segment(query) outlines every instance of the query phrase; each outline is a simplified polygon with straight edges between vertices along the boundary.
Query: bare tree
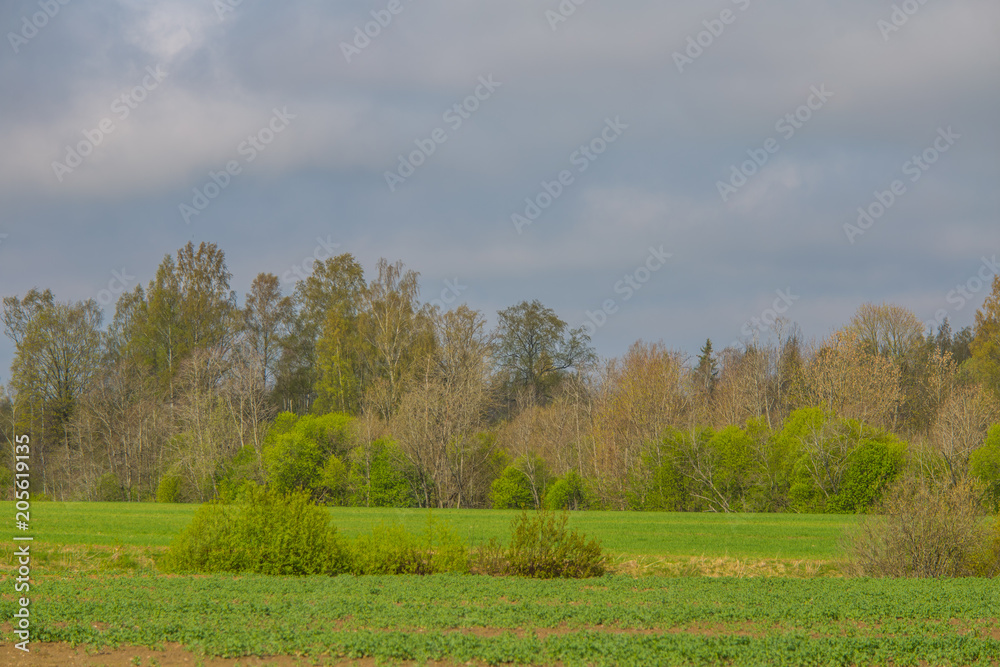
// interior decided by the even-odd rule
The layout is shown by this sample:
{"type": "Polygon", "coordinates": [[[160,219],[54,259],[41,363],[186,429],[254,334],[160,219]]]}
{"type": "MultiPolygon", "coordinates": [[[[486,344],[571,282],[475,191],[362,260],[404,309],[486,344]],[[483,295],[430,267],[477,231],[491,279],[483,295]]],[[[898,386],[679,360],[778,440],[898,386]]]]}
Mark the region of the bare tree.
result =
{"type": "Polygon", "coordinates": [[[985,388],[979,385],[957,388],[945,401],[931,430],[930,444],[944,462],[951,484],[957,484],[968,476],[969,455],[984,442],[989,427],[1000,418],[1000,414],[995,397],[985,388]]]}

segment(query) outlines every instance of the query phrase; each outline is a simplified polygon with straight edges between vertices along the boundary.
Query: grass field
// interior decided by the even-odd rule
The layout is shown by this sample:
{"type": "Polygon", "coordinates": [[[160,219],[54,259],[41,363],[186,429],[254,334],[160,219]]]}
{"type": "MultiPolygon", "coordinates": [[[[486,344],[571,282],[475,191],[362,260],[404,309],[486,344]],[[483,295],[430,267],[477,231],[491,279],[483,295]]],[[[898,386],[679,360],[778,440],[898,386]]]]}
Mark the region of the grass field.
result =
{"type": "MultiPolygon", "coordinates": [[[[205,656],[298,656],[304,664],[340,664],[346,659],[441,661],[445,664],[556,663],[567,665],[647,665],[728,664],[813,665],[996,664],[1000,659],[1000,581],[953,580],[949,581],[761,578],[747,579],[676,578],[611,576],[593,580],[526,580],[450,575],[423,577],[268,577],[258,576],[156,577],[131,575],[112,577],[72,576],[45,578],[35,587],[33,615],[38,639],[57,647],[68,665],[73,643],[91,647],[77,652],[99,664],[176,664],[163,659],[178,645],[205,656]],[[138,647],[168,649],[159,653],[138,647]]],[[[15,603],[6,595],[0,602],[0,617],[10,618],[15,603]]]]}
{"type": "MultiPolygon", "coordinates": [[[[153,559],[190,520],[196,507],[184,505],[85,503],[37,503],[32,506],[32,626],[37,664],[184,665],[394,664],[404,662],[445,664],[678,665],[700,664],[849,665],[1000,665],[1000,580],[872,580],[814,576],[832,572],[818,568],[763,570],[704,567],[641,570],[687,576],[632,576],[642,568],[617,567],[618,573],[598,579],[545,581],[463,575],[355,577],[165,576],[152,567],[153,559]],[[796,577],[748,576],[781,572],[796,577]]],[[[684,562],[771,560],[825,563],[841,558],[837,542],[856,516],[673,514],[588,512],[571,514],[571,526],[601,539],[620,565],[628,558],[684,562]]],[[[506,537],[513,511],[435,511],[472,545],[492,537],[506,537]]],[[[330,508],[333,521],[345,535],[355,535],[378,522],[400,522],[417,531],[426,519],[426,510],[330,508]]],[[[12,548],[0,542],[0,625],[9,639],[16,598],[12,590],[12,548]]],[[[8,641],[0,649],[0,664],[21,664],[8,641]]],[[[0,503],[0,508],[13,516],[13,503],[0,503]]]]}
{"type": "MultiPolygon", "coordinates": [[[[856,517],[848,515],[641,513],[636,512],[582,512],[571,514],[570,526],[590,536],[599,538],[609,552],[642,556],[691,557],[695,556],[798,560],[832,560],[838,558],[838,541],[845,527],[854,523],[856,517]]],[[[166,546],[191,519],[196,509],[194,505],[142,503],[76,503],[45,502],[32,504],[32,531],[38,541],[51,544],[97,545],[166,546]]],[[[517,512],[492,510],[435,510],[434,515],[449,522],[460,536],[473,546],[494,536],[505,540],[510,522],[517,512]]],[[[427,510],[347,508],[329,508],[333,522],[344,535],[353,536],[380,522],[400,523],[418,531],[427,518],[427,510]]],[[[1,515],[14,517],[13,502],[0,502],[1,515]]]]}

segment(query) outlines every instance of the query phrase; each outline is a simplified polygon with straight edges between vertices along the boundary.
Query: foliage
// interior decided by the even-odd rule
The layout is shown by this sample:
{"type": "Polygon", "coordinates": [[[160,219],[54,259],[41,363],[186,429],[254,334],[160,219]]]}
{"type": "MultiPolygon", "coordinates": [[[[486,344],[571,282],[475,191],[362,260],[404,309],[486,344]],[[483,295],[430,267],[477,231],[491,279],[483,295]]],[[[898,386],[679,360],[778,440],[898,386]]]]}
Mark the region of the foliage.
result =
{"type": "Polygon", "coordinates": [[[570,369],[578,369],[594,361],[596,356],[590,344],[590,337],[582,327],[568,330],[566,322],[560,319],[553,310],[535,300],[521,302],[498,313],[499,321],[494,352],[500,372],[512,397],[521,391],[526,391],[536,400],[543,402],[551,398],[553,391],[570,369]]]}
{"type": "Polygon", "coordinates": [[[954,334],[947,320],[928,335],[912,312],[890,304],[864,304],[844,327],[814,345],[807,345],[794,325],[779,319],[769,333],[720,350],[707,341],[696,358],[660,343],[637,341],[622,356],[598,363],[588,337],[538,301],[522,301],[500,311],[491,331],[487,314],[443,298],[422,301],[418,273],[382,257],[369,278],[353,255],[328,256],[298,276],[292,297],[283,295],[279,276],[260,272],[239,304],[223,252],[212,243],[188,243],[163,259],[150,282],[121,294],[108,327],[96,302],[60,302],[49,289],[3,298],[4,330],[16,349],[8,388],[0,391],[0,439],[11,445],[14,433],[30,434],[39,489],[57,499],[94,498],[131,500],[161,497],[201,502],[254,481],[282,491],[305,488],[315,500],[332,506],[476,508],[601,508],[711,512],[866,512],[904,467],[956,484],[970,474],[985,483],[987,500],[1000,509],[1000,453],[986,433],[999,419],[1000,278],[976,315],[976,326],[954,334]]]}
{"type": "Polygon", "coordinates": [[[494,538],[481,547],[476,569],[487,574],[503,574],[533,578],[582,578],[602,576],[606,570],[606,557],[599,541],[595,539],[588,540],[575,530],[570,531],[567,527],[568,516],[565,512],[558,515],[544,510],[530,514],[524,511],[512,521],[510,542],[506,549],[502,549],[494,538]]]}
{"type": "Polygon", "coordinates": [[[535,508],[535,503],[530,484],[529,475],[516,465],[509,465],[503,471],[500,477],[492,482],[490,496],[493,509],[522,509],[535,508]]]}
{"type": "Polygon", "coordinates": [[[794,462],[791,472],[790,503],[795,510],[803,512],[861,512],[871,507],[902,471],[906,448],[894,435],[883,430],[868,427],[856,420],[840,419],[817,408],[797,410],[790,416],[777,440],[794,462]]]}
{"type": "Polygon", "coordinates": [[[585,510],[594,507],[597,503],[596,498],[588,487],[587,482],[576,470],[569,470],[564,477],[558,479],[549,486],[545,493],[543,505],[546,510],[585,510]]]}
{"type": "Polygon", "coordinates": [[[993,390],[995,395],[1000,399],[1000,275],[993,277],[992,292],[987,297],[981,309],[976,313],[975,336],[970,346],[972,368],[977,377],[993,390]]]}
{"type": "Polygon", "coordinates": [[[169,572],[250,572],[264,574],[331,574],[343,571],[347,565],[342,542],[325,511],[312,503],[308,492],[300,491],[284,494],[248,483],[231,503],[216,500],[201,506],[190,524],[173,542],[163,564],[169,572]]]}
{"type": "Polygon", "coordinates": [[[124,495],[122,487],[116,475],[110,471],[101,476],[96,485],[94,492],[95,499],[102,502],[115,501],[119,501],[124,499],[124,495]]]}
{"type": "Polygon", "coordinates": [[[343,456],[350,451],[353,439],[352,430],[353,419],[349,415],[334,413],[320,416],[306,415],[299,417],[291,413],[282,413],[276,420],[265,438],[263,456],[269,482],[277,491],[286,493],[297,488],[303,488],[317,495],[343,497],[345,480],[336,477],[336,463],[331,464],[331,470],[325,470],[331,457],[343,456]]]}
{"type": "Polygon", "coordinates": [[[990,428],[986,439],[982,446],[975,450],[970,457],[970,473],[980,481],[984,488],[985,500],[994,512],[1000,512],[1000,424],[995,424],[990,428]]]}
{"type": "Polygon", "coordinates": [[[350,455],[351,464],[348,479],[348,487],[350,491],[350,504],[355,506],[374,507],[412,507],[414,503],[414,496],[405,476],[396,463],[400,458],[398,446],[393,442],[386,440],[376,440],[371,443],[354,448],[350,455]]]}
{"type": "Polygon", "coordinates": [[[975,559],[984,550],[987,540],[981,518],[979,501],[980,492],[970,480],[954,485],[933,485],[922,479],[906,478],[895,485],[878,506],[879,515],[864,518],[848,536],[847,547],[853,569],[860,575],[886,577],[954,577],[978,574],[975,559]]]}
{"type": "Polygon", "coordinates": [[[180,499],[182,479],[175,475],[164,475],[158,484],[156,496],[156,501],[160,503],[178,503],[180,499]]]}
{"type": "Polygon", "coordinates": [[[906,447],[892,434],[879,430],[867,429],[857,422],[848,422],[848,427],[856,444],[849,454],[843,481],[837,495],[829,500],[826,510],[836,512],[861,512],[869,510],[882,496],[888,486],[896,480],[903,470],[906,447]]]}
{"type": "Polygon", "coordinates": [[[468,570],[468,551],[451,526],[438,520],[428,510],[426,523],[421,534],[412,534],[399,524],[377,524],[370,533],[359,535],[350,546],[350,572],[357,575],[411,574],[426,575],[445,572],[464,572],[468,570]]]}

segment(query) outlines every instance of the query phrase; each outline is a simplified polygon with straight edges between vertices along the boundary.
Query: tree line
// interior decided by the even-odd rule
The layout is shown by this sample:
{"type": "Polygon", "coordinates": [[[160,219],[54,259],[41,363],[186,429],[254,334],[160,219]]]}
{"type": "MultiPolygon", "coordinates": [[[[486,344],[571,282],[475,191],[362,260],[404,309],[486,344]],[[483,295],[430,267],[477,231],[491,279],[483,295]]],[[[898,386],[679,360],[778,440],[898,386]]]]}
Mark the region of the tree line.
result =
{"type": "MultiPolygon", "coordinates": [[[[780,320],[766,340],[756,338],[716,352],[709,339],[695,359],[660,342],[636,341],[621,358],[599,359],[584,328],[574,329],[539,301],[523,301],[499,312],[492,330],[483,313],[464,305],[448,310],[420,301],[419,275],[399,262],[379,261],[369,276],[350,253],[326,259],[284,295],[277,276],[259,273],[240,304],[222,250],[212,243],[188,244],[163,259],[150,283],[120,295],[109,323],[95,300],[61,303],[49,289],[3,298],[3,330],[16,346],[8,385],[0,391],[0,431],[9,444],[21,432],[32,435],[34,488],[56,500],[205,501],[252,481],[281,490],[306,489],[321,503],[365,506],[594,508],[705,511],[864,511],[899,474],[918,475],[955,484],[974,477],[996,503],[1000,495],[1000,276],[971,327],[953,333],[947,320],[929,333],[912,312],[892,304],[864,304],[844,326],[823,340],[806,342],[796,326],[780,320]]],[[[10,475],[12,446],[5,453],[2,475],[10,475]]]]}

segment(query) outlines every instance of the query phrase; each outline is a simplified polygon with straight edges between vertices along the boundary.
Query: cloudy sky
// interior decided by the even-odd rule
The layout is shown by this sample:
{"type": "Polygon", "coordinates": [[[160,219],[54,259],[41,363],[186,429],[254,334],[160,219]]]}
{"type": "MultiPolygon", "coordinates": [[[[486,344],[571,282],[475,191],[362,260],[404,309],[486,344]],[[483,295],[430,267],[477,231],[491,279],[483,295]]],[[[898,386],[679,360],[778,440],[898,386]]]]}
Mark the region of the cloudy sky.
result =
{"type": "MultiPolygon", "coordinates": [[[[810,338],[825,336],[865,302],[894,301],[928,321],[947,315],[956,326],[971,324],[1000,251],[1000,76],[1000,5],[994,0],[805,0],[502,0],[376,0],[365,2],[230,0],[7,0],[0,10],[0,295],[22,295],[33,286],[52,289],[59,300],[99,299],[110,317],[118,293],[149,281],[162,257],[189,241],[213,241],[225,250],[235,289],[242,295],[258,272],[276,273],[288,293],[314,257],[351,251],[369,271],[381,256],[420,271],[424,299],[469,304],[489,315],[523,299],[539,299],[573,326],[589,323],[599,354],[617,355],[636,339],[659,340],[693,354],[708,336],[720,347],[741,338],[775,305],[810,338]]],[[[14,351],[6,338],[0,345],[0,383],[14,351]]]]}

